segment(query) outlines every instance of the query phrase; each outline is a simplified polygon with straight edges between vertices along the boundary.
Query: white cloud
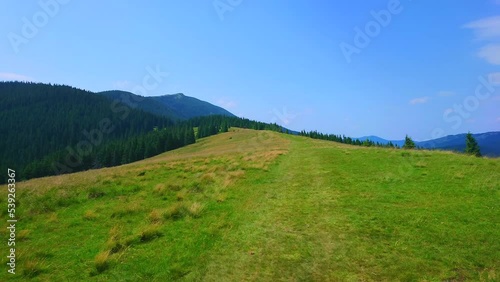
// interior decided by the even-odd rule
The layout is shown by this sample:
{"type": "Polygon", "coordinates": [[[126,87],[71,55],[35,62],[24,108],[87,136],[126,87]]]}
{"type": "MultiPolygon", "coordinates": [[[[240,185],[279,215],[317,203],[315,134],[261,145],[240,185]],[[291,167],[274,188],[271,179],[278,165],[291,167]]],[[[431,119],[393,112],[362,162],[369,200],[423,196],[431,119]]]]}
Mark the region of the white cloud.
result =
{"type": "Polygon", "coordinates": [[[32,81],[34,80],[30,77],[24,75],[13,73],[0,73],[0,80],[11,81],[32,81]]]}
{"type": "Polygon", "coordinates": [[[490,17],[478,20],[464,25],[465,28],[473,29],[477,39],[483,40],[485,39],[500,38],[500,16],[493,16],[495,17],[490,17]]]}
{"type": "Polygon", "coordinates": [[[489,63],[495,65],[500,65],[500,44],[497,42],[500,38],[500,16],[494,16],[492,17],[484,18],[467,24],[462,27],[468,28],[473,30],[475,34],[476,39],[489,41],[490,44],[486,45],[479,49],[477,55],[489,63]]]}
{"type": "Polygon", "coordinates": [[[130,81],[124,80],[120,81],[117,81],[113,82],[113,87],[118,90],[126,90],[130,89],[131,85],[132,85],[130,81]]]}
{"type": "Polygon", "coordinates": [[[438,96],[443,97],[448,97],[455,96],[455,93],[451,91],[439,91],[438,94],[438,96]]]}
{"type": "Polygon", "coordinates": [[[490,44],[481,48],[478,53],[478,56],[491,64],[498,65],[500,65],[500,44],[490,44]]]}
{"type": "Polygon", "coordinates": [[[449,108],[444,111],[444,115],[447,115],[455,111],[451,108],[449,108]]]}
{"type": "Polygon", "coordinates": [[[421,97],[413,99],[410,102],[410,104],[414,105],[419,104],[423,104],[428,102],[429,98],[429,97],[425,96],[427,97],[421,97]]]}
{"type": "Polygon", "coordinates": [[[488,74],[488,79],[491,84],[496,86],[500,86],[500,72],[495,72],[497,73],[492,73],[488,74]]]}

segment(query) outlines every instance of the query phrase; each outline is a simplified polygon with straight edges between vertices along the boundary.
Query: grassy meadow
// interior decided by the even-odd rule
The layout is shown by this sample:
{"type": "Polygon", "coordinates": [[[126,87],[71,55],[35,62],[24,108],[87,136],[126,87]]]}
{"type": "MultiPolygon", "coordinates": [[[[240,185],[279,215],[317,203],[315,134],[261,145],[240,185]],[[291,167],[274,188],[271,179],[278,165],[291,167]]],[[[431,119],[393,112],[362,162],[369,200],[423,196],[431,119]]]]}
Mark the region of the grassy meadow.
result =
{"type": "MultiPolygon", "coordinates": [[[[3,269],[0,281],[307,281],[500,281],[500,159],[477,158],[446,152],[414,151],[359,147],[264,131],[232,129],[228,132],[200,140],[195,144],[142,161],[122,166],[21,182],[17,184],[17,260],[16,275],[7,274],[8,230],[1,227],[0,236],[5,240],[0,246],[3,269]]],[[[0,192],[0,220],[7,226],[7,187],[2,185],[0,192]]]]}

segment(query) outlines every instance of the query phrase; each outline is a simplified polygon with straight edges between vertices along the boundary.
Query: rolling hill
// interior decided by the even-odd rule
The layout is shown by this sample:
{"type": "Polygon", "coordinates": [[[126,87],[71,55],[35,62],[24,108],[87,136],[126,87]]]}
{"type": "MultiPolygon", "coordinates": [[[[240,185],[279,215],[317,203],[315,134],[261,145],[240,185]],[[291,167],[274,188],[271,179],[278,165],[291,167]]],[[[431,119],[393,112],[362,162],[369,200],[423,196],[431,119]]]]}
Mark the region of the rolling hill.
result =
{"type": "MultiPolygon", "coordinates": [[[[121,166],[33,180],[17,183],[16,201],[20,203],[15,215],[19,220],[16,230],[17,275],[0,272],[0,281],[23,281],[30,279],[45,281],[107,281],[111,280],[150,281],[276,281],[289,280],[312,281],[431,281],[496,280],[500,274],[499,210],[500,193],[500,160],[474,157],[439,151],[412,151],[347,145],[273,132],[232,128],[229,132],[198,140],[195,144],[145,160],[121,166]]],[[[0,206],[7,207],[7,186],[0,188],[0,206]]],[[[1,237],[8,238],[9,229],[0,228],[1,237]]],[[[8,244],[1,244],[0,251],[8,255],[8,244]]],[[[0,220],[6,222],[8,215],[4,208],[0,220]]],[[[3,254],[2,265],[6,265],[8,259],[3,254]]]]}
{"type": "MultiPolygon", "coordinates": [[[[229,126],[251,127],[257,129],[272,128],[265,124],[238,118],[221,108],[200,100],[180,94],[146,98],[123,91],[110,91],[97,94],[92,92],[68,86],[39,83],[19,82],[0,82],[0,131],[4,133],[0,141],[0,170],[5,171],[8,166],[17,170],[20,180],[123,164],[142,159],[194,142],[194,127],[198,127],[205,137],[216,133],[224,127],[226,131],[229,126]]],[[[0,174],[0,183],[6,183],[6,174],[0,174]]]]}
{"type": "Polygon", "coordinates": [[[196,117],[215,115],[220,115],[234,117],[234,115],[228,111],[222,108],[201,100],[187,96],[181,93],[176,94],[150,97],[143,97],[129,92],[113,90],[115,91],[107,91],[97,93],[112,99],[118,99],[132,107],[141,109],[147,112],[167,117],[178,120],[184,120],[196,117]]]}

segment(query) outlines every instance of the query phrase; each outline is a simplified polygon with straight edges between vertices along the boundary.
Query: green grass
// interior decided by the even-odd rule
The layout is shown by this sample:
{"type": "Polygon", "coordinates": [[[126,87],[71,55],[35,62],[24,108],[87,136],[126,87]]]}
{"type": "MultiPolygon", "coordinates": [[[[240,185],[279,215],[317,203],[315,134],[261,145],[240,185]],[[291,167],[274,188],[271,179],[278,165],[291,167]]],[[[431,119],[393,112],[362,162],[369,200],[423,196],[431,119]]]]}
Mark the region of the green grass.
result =
{"type": "MultiPolygon", "coordinates": [[[[119,167],[55,177],[37,179],[18,184],[18,265],[18,274],[11,276],[6,271],[0,272],[0,280],[97,281],[117,280],[128,281],[169,281],[173,280],[244,281],[250,280],[269,281],[452,281],[473,280],[494,281],[500,279],[500,160],[476,158],[444,152],[412,151],[357,147],[268,132],[235,129],[228,133],[200,140],[196,144],[140,162],[119,167]]],[[[5,187],[1,187],[0,206],[6,206],[5,187]]],[[[6,229],[0,229],[3,239],[8,235],[6,229]]],[[[1,213],[1,221],[5,222],[7,214],[1,213]]],[[[7,254],[5,243],[0,251],[7,254]]]]}

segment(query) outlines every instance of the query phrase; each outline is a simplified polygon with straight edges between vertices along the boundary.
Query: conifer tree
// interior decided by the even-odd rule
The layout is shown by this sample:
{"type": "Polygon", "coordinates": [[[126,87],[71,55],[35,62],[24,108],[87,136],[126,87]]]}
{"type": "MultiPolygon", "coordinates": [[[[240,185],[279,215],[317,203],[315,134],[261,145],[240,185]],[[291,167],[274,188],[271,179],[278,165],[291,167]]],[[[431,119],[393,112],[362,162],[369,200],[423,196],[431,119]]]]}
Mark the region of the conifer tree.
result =
{"type": "Polygon", "coordinates": [[[466,136],[466,147],[465,152],[468,154],[473,155],[477,157],[481,157],[480,147],[479,146],[477,142],[473,136],[469,131],[468,134],[466,136]]]}
{"type": "Polygon", "coordinates": [[[415,144],[413,140],[407,135],[406,135],[405,139],[405,143],[403,147],[405,149],[413,149],[415,148],[415,144]]]}

